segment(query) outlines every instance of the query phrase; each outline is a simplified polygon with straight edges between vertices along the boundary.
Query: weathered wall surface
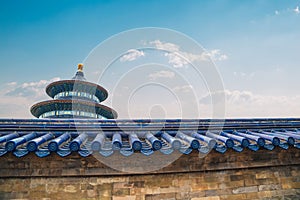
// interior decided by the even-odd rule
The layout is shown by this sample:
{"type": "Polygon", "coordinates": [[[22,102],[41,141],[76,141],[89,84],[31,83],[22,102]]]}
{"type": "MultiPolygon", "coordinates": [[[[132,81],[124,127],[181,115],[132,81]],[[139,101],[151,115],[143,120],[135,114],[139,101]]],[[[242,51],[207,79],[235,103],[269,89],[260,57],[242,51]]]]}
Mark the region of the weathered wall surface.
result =
{"type": "MultiPolygon", "coordinates": [[[[203,158],[199,158],[196,151],[189,155],[183,155],[178,160],[162,169],[151,173],[137,174],[127,174],[109,168],[93,157],[83,158],[75,154],[65,158],[60,157],[54,154],[45,158],[38,158],[33,153],[22,158],[17,158],[12,155],[1,156],[0,165],[0,199],[107,199],[191,199],[195,200],[204,199],[300,199],[300,151],[293,148],[286,150],[277,148],[273,151],[261,150],[254,152],[247,150],[241,153],[230,151],[223,155],[213,151],[203,158]]],[[[120,157],[118,165],[126,166],[126,157],[120,157]]]]}

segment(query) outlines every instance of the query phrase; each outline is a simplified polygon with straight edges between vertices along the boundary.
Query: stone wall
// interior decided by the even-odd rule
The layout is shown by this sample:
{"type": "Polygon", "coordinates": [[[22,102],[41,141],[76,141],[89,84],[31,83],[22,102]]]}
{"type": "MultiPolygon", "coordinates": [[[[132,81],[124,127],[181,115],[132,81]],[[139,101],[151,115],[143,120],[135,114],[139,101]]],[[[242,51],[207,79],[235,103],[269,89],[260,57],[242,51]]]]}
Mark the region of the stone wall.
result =
{"type": "MultiPolygon", "coordinates": [[[[232,151],[228,151],[224,155],[213,151],[201,159],[195,151],[189,155],[184,155],[168,166],[150,173],[125,173],[110,168],[104,165],[92,156],[83,158],[74,153],[68,157],[62,158],[54,154],[45,158],[39,158],[32,154],[18,159],[12,155],[6,155],[0,158],[0,199],[107,199],[191,199],[195,200],[204,199],[300,199],[300,154],[299,150],[292,148],[285,150],[277,148],[273,151],[263,150],[256,152],[248,150],[239,153],[232,151]]],[[[119,165],[126,165],[126,157],[117,157],[120,161],[119,165]]],[[[167,159],[167,157],[161,156],[161,159],[167,159]]]]}

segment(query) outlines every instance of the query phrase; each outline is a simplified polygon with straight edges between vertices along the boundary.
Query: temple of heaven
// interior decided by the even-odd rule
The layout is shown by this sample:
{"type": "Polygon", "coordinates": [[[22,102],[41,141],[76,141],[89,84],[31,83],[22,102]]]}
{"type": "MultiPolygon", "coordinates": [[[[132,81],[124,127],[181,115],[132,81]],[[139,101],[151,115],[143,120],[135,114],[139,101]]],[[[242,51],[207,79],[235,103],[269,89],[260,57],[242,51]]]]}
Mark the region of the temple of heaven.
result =
{"type": "Polygon", "coordinates": [[[40,102],[35,104],[31,107],[31,112],[35,117],[40,118],[85,118],[108,119],[113,119],[117,118],[117,112],[111,108],[100,104],[103,101],[109,96],[107,90],[97,84],[86,81],[83,71],[83,64],[78,64],[78,69],[74,77],[70,80],[63,80],[54,82],[49,84],[46,88],[46,93],[54,100],[49,100],[40,102]]]}

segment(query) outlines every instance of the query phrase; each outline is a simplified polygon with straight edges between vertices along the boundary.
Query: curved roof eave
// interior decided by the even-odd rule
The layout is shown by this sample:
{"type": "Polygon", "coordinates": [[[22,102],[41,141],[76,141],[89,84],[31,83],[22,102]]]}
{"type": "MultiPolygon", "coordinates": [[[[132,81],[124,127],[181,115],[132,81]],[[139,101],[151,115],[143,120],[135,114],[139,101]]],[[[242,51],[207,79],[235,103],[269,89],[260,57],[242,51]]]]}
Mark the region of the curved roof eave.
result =
{"type": "Polygon", "coordinates": [[[113,109],[107,106],[100,104],[92,102],[81,100],[46,100],[48,101],[43,101],[35,104],[32,106],[30,110],[33,115],[38,118],[38,117],[44,113],[52,111],[61,110],[72,110],[85,111],[94,112],[103,116],[108,119],[114,119],[118,116],[117,112],[113,109]]]}
{"type": "Polygon", "coordinates": [[[73,91],[75,85],[75,90],[78,91],[86,92],[90,91],[90,94],[92,94],[96,96],[99,100],[101,102],[105,100],[108,96],[108,93],[106,89],[97,84],[81,80],[61,80],[49,84],[46,88],[46,92],[52,99],[57,94],[64,91],[73,91]]]}

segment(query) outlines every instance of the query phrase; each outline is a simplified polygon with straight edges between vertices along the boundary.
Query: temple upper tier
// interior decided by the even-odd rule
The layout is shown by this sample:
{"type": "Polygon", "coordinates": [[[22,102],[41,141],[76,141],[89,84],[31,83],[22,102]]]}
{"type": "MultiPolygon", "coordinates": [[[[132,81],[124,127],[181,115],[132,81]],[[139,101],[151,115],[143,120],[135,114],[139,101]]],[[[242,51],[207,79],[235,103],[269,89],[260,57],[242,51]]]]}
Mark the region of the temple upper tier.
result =
{"type": "Polygon", "coordinates": [[[113,119],[117,118],[117,112],[111,108],[101,104],[108,96],[107,90],[97,84],[86,81],[83,71],[83,64],[78,64],[78,69],[75,75],[72,79],[68,80],[63,80],[54,82],[49,84],[46,88],[46,93],[53,99],[36,103],[31,108],[31,112],[35,117],[40,118],[86,118],[109,119],[113,119]]]}

